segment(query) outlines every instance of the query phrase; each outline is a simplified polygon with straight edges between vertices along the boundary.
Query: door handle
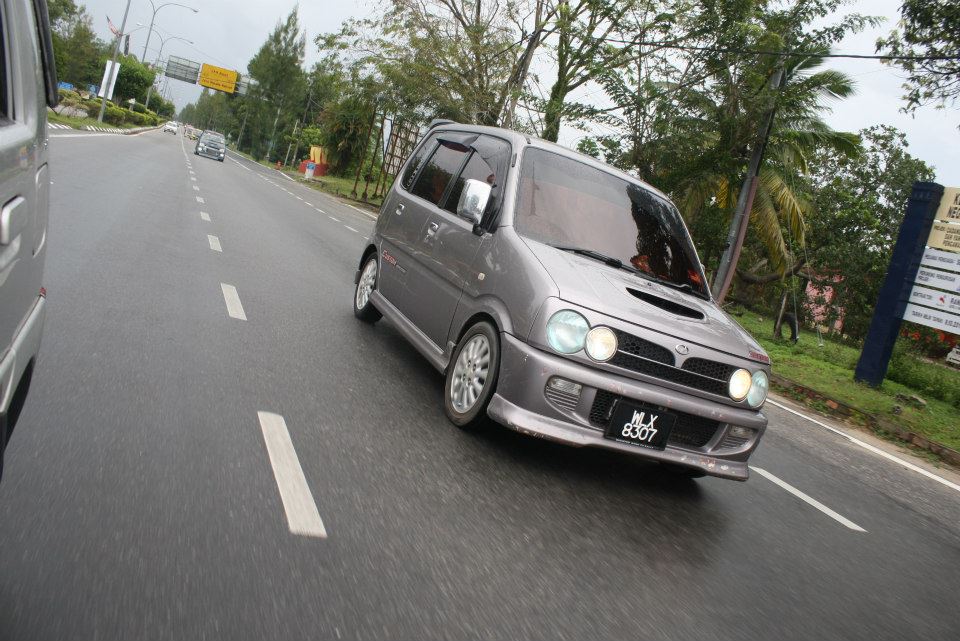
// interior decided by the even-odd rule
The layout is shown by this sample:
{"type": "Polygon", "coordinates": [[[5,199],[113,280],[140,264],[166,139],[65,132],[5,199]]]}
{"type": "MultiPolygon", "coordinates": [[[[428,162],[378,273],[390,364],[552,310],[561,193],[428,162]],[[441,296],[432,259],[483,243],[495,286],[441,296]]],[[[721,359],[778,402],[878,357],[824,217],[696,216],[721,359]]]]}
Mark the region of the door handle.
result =
{"type": "Polygon", "coordinates": [[[405,206],[403,203],[399,203],[396,208],[395,210],[395,214],[397,215],[401,215],[405,208],[405,206]]]}
{"type": "Polygon", "coordinates": [[[439,228],[439,224],[435,222],[431,222],[428,226],[427,236],[431,236],[435,235],[439,228]]]}
{"type": "Polygon", "coordinates": [[[11,244],[18,235],[22,229],[26,226],[28,213],[25,199],[21,196],[17,196],[4,205],[0,211],[0,245],[6,245],[11,244]]]}

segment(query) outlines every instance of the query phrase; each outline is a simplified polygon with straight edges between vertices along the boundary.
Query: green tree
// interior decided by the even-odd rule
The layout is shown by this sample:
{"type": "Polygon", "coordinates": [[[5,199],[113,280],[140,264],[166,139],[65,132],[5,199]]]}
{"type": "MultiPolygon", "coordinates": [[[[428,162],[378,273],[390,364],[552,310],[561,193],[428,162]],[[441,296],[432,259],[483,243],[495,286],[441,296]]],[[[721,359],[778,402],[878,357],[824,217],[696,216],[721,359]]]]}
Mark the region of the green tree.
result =
{"type": "MultiPolygon", "coordinates": [[[[119,102],[134,99],[138,102],[144,102],[147,91],[155,79],[155,72],[141,62],[133,55],[121,56],[117,59],[121,67],[117,75],[114,88],[114,102],[119,102]]],[[[106,57],[103,62],[106,63],[106,57]]]]}
{"type": "Polygon", "coordinates": [[[766,142],[766,153],[750,217],[752,235],[747,238],[760,245],[752,258],[765,258],[781,275],[795,262],[790,247],[803,245],[810,204],[806,180],[811,154],[824,147],[855,154],[858,140],[854,134],[833,131],[821,120],[828,101],[847,97],[854,91],[851,80],[838,72],[820,69],[823,54],[846,33],[872,23],[872,19],[855,14],[823,27],[810,27],[835,11],[844,0],[801,0],[786,7],[757,0],[706,1],[691,11],[675,15],[673,31],[684,36],[675,44],[639,52],[632,64],[597,77],[618,109],[598,111],[594,117],[615,131],[598,139],[595,149],[619,166],[635,170],[674,197],[691,226],[701,247],[708,270],[723,250],[726,234],[717,234],[718,220],[730,220],[750,157],[766,142]],[[750,54],[750,50],[775,51],[786,49],[810,52],[807,58],[750,54]],[[763,125],[774,108],[773,128],[768,141],[763,125]],[[782,70],[782,82],[772,83],[782,70]]]}
{"type": "Polygon", "coordinates": [[[864,338],[885,275],[913,182],[934,179],[933,168],[908,153],[905,134],[889,126],[878,126],[860,131],[865,151],[856,157],[826,149],[813,159],[812,183],[817,186],[809,219],[808,248],[811,266],[808,271],[814,284],[821,288],[832,288],[835,294],[828,322],[830,326],[842,314],[844,334],[854,338],[864,338]]]}
{"type": "Polygon", "coordinates": [[[901,20],[897,29],[877,42],[877,50],[895,56],[924,56],[938,59],[920,60],[905,59],[890,61],[905,70],[908,75],[904,88],[907,92],[904,97],[907,102],[905,111],[913,111],[922,104],[936,103],[940,106],[956,105],[960,94],[960,4],[955,0],[905,0],[901,8],[901,20]]]}
{"type": "Polygon", "coordinates": [[[279,145],[275,145],[275,141],[281,139],[284,131],[289,131],[300,114],[306,91],[306,81],[302,65],[305,53],[305,36],[300,29],[296,7],[284,21],[280,21],[248,65],[249,76],[257,82],[249,89],[245,114],[248,118],[250,149],[253,156],[259,158],[270,153],[271,159],[277,156],[279,145]]]}
{"type": "Polygon", "coordinates": [[[104,57],[106,50],[105,44],[98,39],[93,29],[91,18],[82,5],[77,7],[71,2],[61,2],[49,5],[57,16],[56,20],[51,12],[52,38],[58,75],[59,79],[85,89],[90,84],[99,84],[102,76],[104,57]]]}

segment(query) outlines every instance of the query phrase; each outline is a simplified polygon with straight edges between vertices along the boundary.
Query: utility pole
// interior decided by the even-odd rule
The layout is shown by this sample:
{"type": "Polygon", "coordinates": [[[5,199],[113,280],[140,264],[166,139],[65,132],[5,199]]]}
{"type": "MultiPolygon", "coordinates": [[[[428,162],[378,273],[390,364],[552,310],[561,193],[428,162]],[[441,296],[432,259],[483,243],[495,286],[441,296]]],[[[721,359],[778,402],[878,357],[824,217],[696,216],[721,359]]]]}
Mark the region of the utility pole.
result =
{"type": "Polygon", "coordinates": [[[107,100],[107,94],[114,81],[114,77],[117,72],[116,65],[121,43],[130,6],[131,0],[127,0],[126,6],[120,28],[120,32],[117,36],[111,60],[110,72],[106,76],[106,82],[103,88],[103,95],[97,122],[103,123],[107,100]]]}
{"type": "Polygon", "coordinates": [[[776,110],[776,100],[786,81],[785,64],[782,58],[768,85],[774,89],[773,103],[766,114],[762,134],[753,150],[746,175],[740,190],[736,207],[728,232],[727,243],[714,279],[712,292],[718,304],[722,304],[730,287],[741,252],[749,222],[749,212],[751,211],[758,184],[760,167],[769,138],[776,110]]]}
{"type": "Polygon", "coordinates": [[[281,113],[281,104],[278,105],[277,112],[273,126],[273,130],[267,152],[267,161],[270,162],[270,155],[272,151],[272,147],[274,146],[274,140],[278,123],[279,117],[281,113]]]}

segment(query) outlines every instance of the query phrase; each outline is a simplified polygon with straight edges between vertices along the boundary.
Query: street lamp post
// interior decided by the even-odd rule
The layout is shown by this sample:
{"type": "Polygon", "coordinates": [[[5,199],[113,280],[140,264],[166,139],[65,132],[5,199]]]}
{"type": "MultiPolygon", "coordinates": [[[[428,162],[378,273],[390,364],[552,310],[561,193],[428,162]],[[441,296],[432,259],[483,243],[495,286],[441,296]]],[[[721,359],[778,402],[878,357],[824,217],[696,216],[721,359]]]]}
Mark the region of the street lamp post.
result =
{"type": "Polygon", "coordinates": [[[113,83],[113,79],[117,72],[116,63],[130,6],[131,0],[127,1],[119,33],[116,38],[116,42],[111,60],[111,64],[109,73],[105,74],[105,82],[102,88],[103,94],[98,118],[98,122],[102,123],[104,116],[110,87],[113,83]]]}
{"type": "Polygon", "coordinates": [[[172,2],[166,3],[156,6],[153,0],[149,0],[152,8],[153,8],[153,12],[147,37],[144,47],[141,59],[141,63],[145,62],[148,44],[153,31],[153,27],[156,15],[159,10],[167,6],[176,6],[189,9],[198,14],[198,9],[182,4],[172,2]]]}
{"type": "MultiPolygon", "coordinates": [[[[157,68],[159,65],[162,53],[162,50],[166,42],[170,40],[179,40],[192,45],[193,41],[181,37],[173,36],[169,36],[166,38],[161,38],[161,44],[154,67],[157,68]]],[[[146,97],[145,108],[149,108],[149,105],[154,83],[151,83],[146,97]]]]}

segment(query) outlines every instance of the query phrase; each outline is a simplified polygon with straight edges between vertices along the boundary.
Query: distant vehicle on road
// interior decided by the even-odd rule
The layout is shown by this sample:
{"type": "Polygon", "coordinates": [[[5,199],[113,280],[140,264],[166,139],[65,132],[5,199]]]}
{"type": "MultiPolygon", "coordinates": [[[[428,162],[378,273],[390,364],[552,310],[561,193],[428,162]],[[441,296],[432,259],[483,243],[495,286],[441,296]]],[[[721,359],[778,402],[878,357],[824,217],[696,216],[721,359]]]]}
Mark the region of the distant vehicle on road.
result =
{"type": "Polygon", "coordinates": [[[677,208],[658,190],[590,157],[507,130],[447,123],[434,127],[416,149],[384,201],[377,224],[362,253],[355,279],[354,314],[368,323],[385,316],[445,376],[444,409],[450,421],[464,428],[478,426],[486,415],[518,431],[579,447],[603,448],[655,460],[683,475],[748,479],[748,461],[768,423],[760,410],[766,399],[770,362],[760,345],[714,302],[692,241],[677,208]]]}
{"type": "Polygon", "coordinates": [[[49,176],[47,142],[47,107],[55,107],[58,100],[57,81],[45,0],[2,0],[2,60],[6,67],[0,74],[0,246],[0,477],[3,470],[3,453],[26,400],[39,350],[45,315],[45,293],[43,282],[49,203],[49,176]]]}
{"type": "Polygon", "coordinates": [[[223,163],[225,155],[225,140],[223,135],[217,132],[206,130],[201,134],[195,147],[195,154],[215,159],[223,163]]]}
{"type": "Polygon", "coordinates": [[[177,134],[179,126],[177,122],[173,121],[168,121],[164,126],[162,130],[163,133],[169,132],[175,135],[177,134]]]}

